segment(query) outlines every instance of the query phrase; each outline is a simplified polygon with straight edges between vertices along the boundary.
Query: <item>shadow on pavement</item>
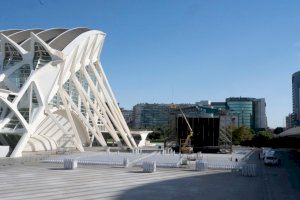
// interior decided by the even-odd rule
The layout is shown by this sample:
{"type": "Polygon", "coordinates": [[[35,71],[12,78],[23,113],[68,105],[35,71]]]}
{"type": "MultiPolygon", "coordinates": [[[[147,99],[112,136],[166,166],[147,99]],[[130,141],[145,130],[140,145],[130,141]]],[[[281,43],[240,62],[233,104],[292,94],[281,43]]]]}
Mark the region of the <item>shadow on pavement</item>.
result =
{"type": "Polygon", "coordinates": [[[226,199],[230,200],[239,199],[247,200],[260,199],[264,199],[263,193],[261,189],[262,185],[260,184],[259,177],[243,177],[239,175],[230,172],[226,173],[221,173],[205,175],[200,175],[192,177],[168,180],[164,181],[147,184],[128,190],[124,191],[118,199],[144,199],[142,200],[151,199],[180,199],[184,200],[189,199],[219,199],[223,200],[226,199]]]}

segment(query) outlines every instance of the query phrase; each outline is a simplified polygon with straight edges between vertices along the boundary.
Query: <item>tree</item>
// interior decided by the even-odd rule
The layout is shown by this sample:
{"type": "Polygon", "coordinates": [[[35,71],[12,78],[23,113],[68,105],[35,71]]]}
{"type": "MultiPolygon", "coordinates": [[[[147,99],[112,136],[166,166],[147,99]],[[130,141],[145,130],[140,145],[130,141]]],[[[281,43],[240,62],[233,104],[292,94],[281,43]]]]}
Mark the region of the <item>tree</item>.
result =
{"type": "Polygon", "coordinates": [[[169,127],[156,127],[152,129],[154,131],[148,135],[148,139],[152,142],[164,142],[167,137],[168,139],[169,135],[170,137],[171,131],[169,127]]]}
{"type": "Polygon", "coordinates": [[[270,142],[273,137],[272,133],[267,131],[261,131],[256,134],[255,135],[252,140],[252,144],[255,146],[260,147],[264,146],[268,146],[270,142]]]}
{"type": "Polygon", "coordinates": [[[249,128],[243,126],[238,128],[237,128],[232,131],[232,141],[234,145],[239,145],[251,140],[253,137],[253,130],[249,128]]]}
{"type": "Polygon", "coordinates": [[[284,128],[282,127],[278,127],[274,129],[273,133],[275,134],[279,134],[284,131],[284,128]]]}

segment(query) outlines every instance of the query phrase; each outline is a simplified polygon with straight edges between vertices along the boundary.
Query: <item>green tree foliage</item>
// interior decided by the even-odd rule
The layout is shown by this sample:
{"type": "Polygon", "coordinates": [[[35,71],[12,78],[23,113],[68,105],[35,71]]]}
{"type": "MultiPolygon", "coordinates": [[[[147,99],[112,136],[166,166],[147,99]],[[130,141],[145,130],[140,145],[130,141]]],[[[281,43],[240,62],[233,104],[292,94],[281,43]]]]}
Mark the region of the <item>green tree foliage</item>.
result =
{"type": "Polygon", "coordinates": [[[164,142],[167,137],[168,139],[169,135],[170,137],[171,131],[168,127],[157,127],[159,128],[155,128],[154,127],[153,132],[148,135],[148,139],[152,142],[164,142]]]}
{"type": "Polygon", "coordinates": [[[284,131],[284,128],[282,127],[278,127],[274,129],[273,133],[275,134],[279,134],[284,131]]]}
{"type": "Polygon", "coordinates": [[[269,146],[269,144],[273,137],[272,133],[267,131],[261,131],[256,134],[255,135],[252,140],[252,145],[259,147],[265,146],[269,146]]]}
{"type": "Polygon", "coordinates": [[[234,145],[239,145],[251,140],[253,137],[253,130],[249,128],[242,126],[243,127],[235,128],[232,132],[232,141],[234,145]]]}

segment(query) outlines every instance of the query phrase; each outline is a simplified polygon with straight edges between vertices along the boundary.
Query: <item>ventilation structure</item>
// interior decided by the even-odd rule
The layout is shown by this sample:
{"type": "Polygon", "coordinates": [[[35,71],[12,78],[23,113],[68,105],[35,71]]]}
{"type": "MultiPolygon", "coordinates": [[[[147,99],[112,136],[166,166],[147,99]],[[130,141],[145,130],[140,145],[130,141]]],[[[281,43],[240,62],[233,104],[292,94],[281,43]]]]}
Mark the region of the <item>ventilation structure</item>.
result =
{"type": "Polygon", "coordinates": [[[100,62],[99,57],[105,37],[105,33],[85,28],[76,28],[74,29],[52,29],[46,30],[34,29],[30,30],[0,31],[0,145],[9,145],[11,149],[11,157],[22,157],[22,152],[33,151],[53,151],[63,148],[75,148],[83,152],[85,147],[95,144],[106,147],[108,141],[120,147],[136,148],[136,144],[126,123],[111,89],[100,62]]]}

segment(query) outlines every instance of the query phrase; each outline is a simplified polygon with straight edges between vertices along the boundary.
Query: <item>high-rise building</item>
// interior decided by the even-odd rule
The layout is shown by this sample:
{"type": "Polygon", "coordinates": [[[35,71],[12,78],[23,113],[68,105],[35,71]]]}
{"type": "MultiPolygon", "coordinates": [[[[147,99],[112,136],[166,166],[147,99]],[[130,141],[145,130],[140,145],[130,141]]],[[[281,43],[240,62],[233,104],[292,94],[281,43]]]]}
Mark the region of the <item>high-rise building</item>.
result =
{"type": "Polygon", "coordinates": [[[265,129],[267,128],[267,124],[266,107],[266,102],[264,98],[259,98],[261,99],[255,99],[254,102],[254,128],[257,129],[265,129]]]}
{"type": "Polygon", "coordinates": [[[299,93],[300,87],[300,70],[292,75],[292,89],[293,107],[293,113],[295,116],[295,123],[296,125],[300,125],[300,96],[299,98],[300,92],[299,93]]]}
{"type": "Polygon", "coordinates": [[[288,129],[292,128],[296,126],[295,121],[296,123],[296,118],[295,114],[291,113],[287,116],[286,117],[286,129],[288,129]]]}

